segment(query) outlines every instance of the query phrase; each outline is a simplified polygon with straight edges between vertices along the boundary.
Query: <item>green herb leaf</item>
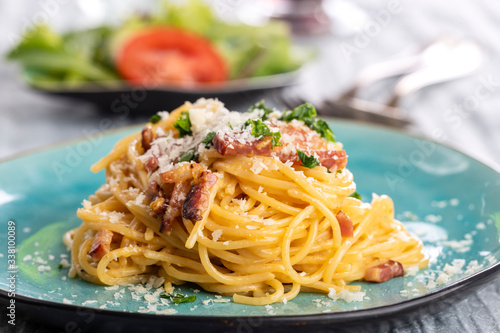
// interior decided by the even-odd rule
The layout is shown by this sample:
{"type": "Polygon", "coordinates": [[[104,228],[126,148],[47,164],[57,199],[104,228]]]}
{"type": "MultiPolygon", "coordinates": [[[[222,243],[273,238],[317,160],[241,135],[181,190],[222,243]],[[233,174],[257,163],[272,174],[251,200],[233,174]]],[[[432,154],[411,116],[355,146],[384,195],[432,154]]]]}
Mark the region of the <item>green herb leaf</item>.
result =
{"type": "Polygon", "coordinates": [[[198,158],[198,156],[195,152],[194,148],[192,148],[182,154],[177,163],[184,162],[188,162],[194,160],[198,158]]]}
{"type": "Polygon", "coordinates": [[[293,109],[292,111],[288,110],[283,113],[281,118],[279,119],[284,121],[289,122],[295,119],[298,120],[312,119],[312,118],[316,117],[317,113],[316,110],[312,104],[308,103],[305,103],[293,109]]]}
{"type": "Polygon", "coordinates": [[[180,294],[176,293],[178,294],[163,294],[159,296],[162,298],[166,298],[170,299],[173,303],[177,304],[177,305],[181,303],[191,303],[195,301],[196,299],[197,298],[195,294],[188,296],[182,295],[184,294],[180,294]]]}
{"type": "Polygon", "coordinates": [[[328,124],[324,121],[320,119],[306,119],[305,121],[306,125],[318,133],[329,142],[335,142],[335,136],[333,132],[330,128],[328,124]]]}
{"type": "Polygon", "coordinates": [[[216,132],[214,131],[210,132],[209,132],[205,138],[205,139],[202,140],[202,143],[205,144],[205,148],[209,148],[213,145],[213,141],[216,135],[216,132]]]}
{"type": "Polygon", "coordinates": [[[150,123],[154,124],[158,122],[162,119],[160,115],[156,114],[155,114],[151,116],[149,120],[150,123]]]}
{"type": "Polygon", "coordinates": [[[245,126],[252,126],[252,130],[251,134],[257,138],[262,137],[269,136],[272,134],[268,126],[261,121],[260,119],[256,120],[252,120],[250,119],[246,121],[245,126]]]}
{"type": "Polygon", "coordinates": [[[247,112],[251,112],[257,109],[265,111],[262,117],[261,118],[262,121],[264,121],[268,119],[268,115],[273,112],[273,110],[269,108],[266,107],[264,103],[264,100],[259,101],[261,102],[255,104],[251,106],[250,107],[247,112]]]}
{"type": "Polygon", "coordinates": [[[263,123],[261,119],[254,120],[248,119],[243,127],[252,126],[252,130],[251,134],[256,137],[258,138],[263,137],[272,136],[271,147],[271,149],[276,146],[280,146],[283,144],[279,141],[281,137],[281,132],[271,132],[271,131],[267,125],[263,123]]]}
{"type": "Polygon", "coordinates": [[[279,132],[276,132],[272,133],[272,135],[271,150],[274,147],[278,146],[282,146],[282,143],[279,141],[281,137],[281,133],[279,132]]]}
{"type": "Polygon", "coordinates": [[[63,267],[62,263],[61,265],[60,263],[58,266],[58,269],[62,269],[63,267]]]}
{"type": "Polygon", "coordinates": [[[299,120],[303,121],[309,127],[318,133],[329,142],[335,142],[335,136],[333,132],[325,121],[316,118],[317,114],[316,110],[313,105],[309,103],[305,103],[297,107],[292,111],[288,110],[283,113],[280,119],[284,121],[289,122],[293,120],[299,120]]]}
{"type": "Polygon", "coordinates": [[[319,161],[314,155],[308,156],[303,152],[299,150],[297,150],[298,155],[300,159],[302,162],[301,166],[304,166],[311,169],[319,165],[320,163],[319,161]]]}
{"type": "Polygon", "coordinates": [[[356,191],[354,192],[349,196],[355,198],[359,200],[363,200],[362,199],[361,195],[357,192],[356,191]]]}
{"type": "Polygon", "coordinates": [[[339,173],[342,173],[342,169],[339,169],[335,172],[339,173]]]}
{"type": "Polygon", "coordinates": [[[190,118],[189,117],[189,113],[185,111],[181,113],[181,115],[173,126],[179,131],[179,137],[181,138],[187,135],[191,135],[192,134],[190,118]]]}

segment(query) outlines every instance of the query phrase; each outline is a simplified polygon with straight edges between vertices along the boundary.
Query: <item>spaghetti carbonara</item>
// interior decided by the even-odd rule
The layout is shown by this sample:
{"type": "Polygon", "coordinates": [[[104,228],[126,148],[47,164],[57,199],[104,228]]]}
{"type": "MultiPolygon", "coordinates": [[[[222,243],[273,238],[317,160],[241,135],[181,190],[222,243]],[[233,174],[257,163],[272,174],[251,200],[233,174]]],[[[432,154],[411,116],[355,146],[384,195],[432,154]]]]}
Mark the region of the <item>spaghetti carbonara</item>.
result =
{"type": "Polygon", "coordinates": [[[347,155],[326,122],[317,118],[315,109],[309,103],[285,112],[267,108],[262,101],[244,113],[228,111],[218,100],[201,99],[192,104],[187,103],[170,113],[161,112],[154,116],[142,131],[121,140],[110,153],[92,167],[92,171],[106,170],[106,183],[85,201],[77,213],[83,224],[65,235],[65,241],[72,249],[72,268],[69,273],[94,283],[107,285],[139,283],[153,276],[164,278],[165,291],[172,290],[172,286],[192,282],[208,291],[232,296],[234,302],[257,305],[269,304],[293,299],[300,291],[324,292],[359,291],[361,286],[348,285],[353,281],[362,280],[382,282],[403,274],[405,267],[425,267],[428,261],[422,252],[422,243],[408,233],[400,222],[394,219],[393,203],[389,197],[374,195],[371,203],[364,203],[351,195],[356,191],[352,174],[346,169],[347,155]]]}

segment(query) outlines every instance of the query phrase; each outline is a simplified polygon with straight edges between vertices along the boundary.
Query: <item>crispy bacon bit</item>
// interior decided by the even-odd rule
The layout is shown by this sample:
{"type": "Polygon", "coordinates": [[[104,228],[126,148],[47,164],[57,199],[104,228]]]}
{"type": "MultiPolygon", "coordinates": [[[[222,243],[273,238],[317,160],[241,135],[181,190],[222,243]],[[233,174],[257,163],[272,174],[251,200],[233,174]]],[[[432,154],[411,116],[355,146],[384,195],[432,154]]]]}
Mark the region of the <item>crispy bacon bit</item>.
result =
{"type": "Polygon", "coordinates": [[[321,165],[331,170],[339,170],[345,168],[347,164],[347,155],[345,150],[326,150],[324,151],[315,151],[314,153],[317,155],[321,165]]]}
{"type": "Polygon", "coordinates": [[[284,145],[291,144],[295,146],[301,150],[325,150],[329,147],[325,139],[321,138],[320,134],[314,131],[309,128],[288,123],[283,122],[279,122],[270,125],[274,128],[278,127],[282,137],[282,141],[284,145]]]}
{"type": "Polygon", "coordinates": [[[154,217],[159,217],[157,216],[163,215],[167,207],[167,200],[163,197],[158,197],[158,198],[150,203],[150,215],[154,217]]]}
{"type": "Polygon", "coordinates": [[[336,214],[337,221],[338,220],[341,232],[342,237],[353,237],[353,223],[349,216],[342,211],[343,210],[338,210],[340,211],[336,214]]]}
{"type": "Polygon", "coordinates": [[[110,251],[111,247],[111,243],[113,238],[114,233],[107,229],[100,229],[96,234],[94,238],[92,246],[88,254],[95,260],[99,260],[110,251]]]}
{"type": "Polygon", "coordinates": [[[299,126],[287,123],[279,124],[270,124],[270,128],[279,128],[282,136],[281,142],[282,146],[271,147],[272,138],[270,136],[257,140],[257,139],[245,142],[241,142],[230,138],[227,134],[217,134],[213,141],[215,149],[222,155],[237,156],[252,156],[256,155],[261,156],[268,156],[272,154],[278,157],[284,164],[288,161],[292,161],[296,164],[301,164],[296,150],[284,149],[287,145],[292,145],[298,149],[303,151],[309,156],[313,154],[317,156],[321,165],[331,170],[339,170],[345,168],[347,163],[347,156],[344,150],[328,150],[328,144],[319,134],[312,130],[299,126]]]}
{"type": "MultiPolygon", "coordinates": [[[[305,150],[304,152],[309,156],[315,154],[318,158],[318,160],[322,166],[326,167],[331,171],[335,170],[339,170],[345,168],[347,164],[347,156],[344,150],[325,150],[317,151],[305,150]]],[[[301,162],[296,151],[287,151],[281,150],[276,153],[276,155],[284,164],[288,161],[292,161],[296,164],[301,164],[301,162]]]]}
{"type": "Polygon", "coordinates": [[[146,126],[142,131],[141,136],[142,137],[141,140],[142,145],[145,151],[148,151],[151,147],[151,143],[154,141],[155,137],[155,136],[150,126],[146,126]]]}
{"type": "Polygon", "coordinates": [[[202,215],[208,208],[209,204],[210,190],[217,181],[218,177],[210,171],[204,171],[201,175],[198,183],[192,186],[188,194],[183,206],[183,213],[182,211],[183,218],[190,220],[194,222],[198,221],[202,219],[202,215]]]}
{"type": "Polygon", "coordinates": [[[157,170],[159,166],[159,162],[156,156],[151,156],[144,164],[145,169],[149,172],[151,173],[157,170]]]}
{"type": "Polygon", "coordinates": [[[374,282],[378,282],[378,283],[387,281],[395,277],[402,276],[404,273],[403,266],[398,262],[391,260],[386,261],[388,262],[372,267],[368,268],[365,273],[365,277],[364,277],[366,281],[374,282]]]}
{"type": "Polygon", "coordinates": [[[186,163],[166,172],[161,173],[160,178],[164,184],[173,183],[184,182],[188,180],[193,178],[197,178],[205,169],[201,164],[197,163],[186,163]]]}
{"type": "Polygon", "coordinates": [[[147,198],[149,202],[151,202],[155,200],[160,196],[159,193],[161,189],[159,185],[154,181],[152,181],[149,185],[145,192],[146,198],[147,198]]]}
{"type": "Polygon", "coordinates": [[[168,201],[168,204],[162,218],[160,231],[166,234],[170,234],[174,222],[181,216],[184,203],[191,189],[191,184],[200,182],[200,175],[207,171],[204,166],[198,163],[185,163],[169,171],[161,173],[160,177],[163,183],[162,188],[164,189],[169,186],[173,186],[172,191],[168,190],[167,192],[172,194],[168,199],[168,195],[163,194],[162,196],[168,201]]]}
{"type": "Polygon", "coordinates": [[[236,140],[231,140],[227,134],[222,135],[217,134],[213,141],[214,147],[221,155],[238,156],[242,155],[246,156],[263,155],[269,155],[271,152],[271,143],[272,139],[270,136],[257,140],[257,139],[243,143],[236,140]]]}
{"type": "Polygon", "coordinates": [[[174,223],[177,217],[181,216],[181,209],[185,199],[190,189],[190,182],[186,181],[182,181],[175,184],[170,200],[162,219],[160,228],[160,232],[167,234],[170,234],[174,223]]]}

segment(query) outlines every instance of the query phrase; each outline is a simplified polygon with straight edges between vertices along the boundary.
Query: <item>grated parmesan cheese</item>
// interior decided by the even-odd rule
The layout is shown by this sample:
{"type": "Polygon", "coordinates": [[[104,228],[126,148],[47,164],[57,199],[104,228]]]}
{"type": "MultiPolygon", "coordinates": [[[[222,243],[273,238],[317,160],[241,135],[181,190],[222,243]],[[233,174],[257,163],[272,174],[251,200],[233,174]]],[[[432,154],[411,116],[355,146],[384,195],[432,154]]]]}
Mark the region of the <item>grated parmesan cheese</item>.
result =
{"type": "Polygon", "coordinates": [[[415,266],[410,266],[405,268],[404,271],[404,276],[415,276],[419,269],[418,265],[413,265],[415,266]]]}
{"type": "Polygon", "coordinates": [[[213,232],[212,233],[212,240],[215,242],[217,242],[221,236],[223,231],[221,230],[223,229],[218,229],[213,232]]]}
{"type": "Polygon", "coordinates": [[[477,229],[482,230],[486,229],[486,225],[482,222],[479,222],[476,226],[477,229]]]}
{"type": "Polygon", "coordinates": [[[334,288],[329,288],[329,290],[328,297],[336,301],[340,299],[344,300],[348,303],[355,302],[362,302],[364,297],[367,294],[364,292],[351,292],[347,290],[341,290],[341,291],[337,293],[334,288]]]}
{"type": "Polygon", "coordinates": [[[64,268],[68,268],[70,265],[67,259],[61,259],[61,260],[59,264],[64,268]]]}
{"type": "Polygon", "coordinates": [[[135,202],[135,205],[139,206],[143,205],[144,199],[146,199],[145,194],[141,192],[142,193],[139,193],[135,199],[134,204],[135,202]]]}
{"type": "Polygon", "coordinates": [[[150,303],[154,303],[158,302],[158,298],[150,294],[145,294],[144,297],[145,300],[150,303]]]}
{"type": "Polygon", "coordinates": [[[440,274],[436,280],[435,282],[438,284],[444,284],[448,282],[449,281],[449,277],[446,273],[442,272],[444,273],[440,273],[440,274]]]}
{"type": "Polygon", "coordinates": [[[262,158],[258,158],[258,157],[254,159],[252,166],[250,169],[254,174],[258,174],[263,170],[267,170],[269,169],[267,165],[264,163],[262,158]]]}
{"type": "Polygon", "coordinates": [[[84,302],[83,301],[82,305],[88,305],[97,303],[97,300],[88,300],[84,302]]]}
{"type": "Polygon", "coordinates": [[[431,282],[430,280],[426,286],[427,289],[433,289],[437,286],[436,282],[431,280],[431,282]]]}
{"type": "Polygon", "coordinates": [[[483,265],[478,263],[478,261],[477,260],[474,260],[470,261],[466,268],[465,274],[469,275],[474,273],[478,271],[483,268],[483,265]]]}
{"type": "Polygon", "coordinates": [[[87,210],[92,208],[92,203],[89,201],[85,199],[84,199],[82,203],[83,208],[87,210]]]}
{"type": "Polygon", "coordinates": [[[443,272],[450,276],[450,277],[454,275],[462,272],[462,269],[465,264],[465,260],[463,259],[454,259],[451,265],[447,264],[444,265],[443,272]]]}
{"type": "Polygon", "coordinates": [[[120,287],[117,285],[112,285],[114,286],[109,286],[104,288],[104,289],[109,291],[116,290],[120,287]]]}
{"type": "Polygon", "coordinates": [[[437,223],[442,221],[442,216],[440,215],[436,215],[430,214],[426,216],[425,219],[426,222],[437,223]]]}
{"type": "Polygon", "coordinates": [[[222,298],[222,296],[220,295],[215,295],[215,300],[214,298],[213,302],[220,303],[225,303],[230,302],[230,299],[226,298],[222,298]]]}

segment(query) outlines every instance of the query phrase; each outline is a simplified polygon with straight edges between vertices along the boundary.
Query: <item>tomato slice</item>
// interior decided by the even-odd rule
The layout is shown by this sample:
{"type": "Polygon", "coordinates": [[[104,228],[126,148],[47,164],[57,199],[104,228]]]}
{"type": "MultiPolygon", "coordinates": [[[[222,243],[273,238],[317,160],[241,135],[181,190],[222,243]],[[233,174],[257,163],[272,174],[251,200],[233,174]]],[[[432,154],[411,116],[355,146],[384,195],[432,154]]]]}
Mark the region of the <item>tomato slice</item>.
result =
{"type": "Polygon", "coordinates": [[[202,83],[211,83],[225,81],[228,76],[227,66],[210,42],[202,37],[183,30],[167,27],[155,27],[141,31],[126,41],[118,55],[116,61],[117,70],[124,79],[132,84],[150,86],[172,85],[191,86],[202,83]]]}

